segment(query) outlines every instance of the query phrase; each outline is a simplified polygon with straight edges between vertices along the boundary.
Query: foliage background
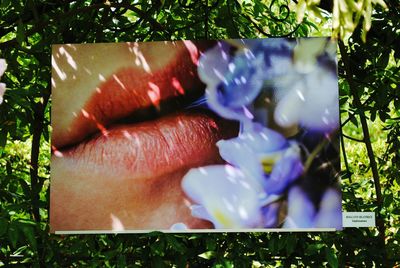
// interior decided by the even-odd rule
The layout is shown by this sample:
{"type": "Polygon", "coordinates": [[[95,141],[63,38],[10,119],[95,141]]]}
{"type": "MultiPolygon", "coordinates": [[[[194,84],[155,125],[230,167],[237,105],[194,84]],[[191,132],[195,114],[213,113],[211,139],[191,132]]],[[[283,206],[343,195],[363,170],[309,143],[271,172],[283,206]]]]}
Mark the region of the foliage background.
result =
{"type": "Polygon", "coordinates": [[[119,0],[91,1],[61,0],[57,1],[23,0],[16,1],[2,0],[0,4],[0,57],[7,60],[8,68],[1,80],[8,86],[0,112],[0,266],[50,266],[73,267],[77,266],[156,267],[212,267],[337,266],[399,266],[400,184],[400,59],[400,4],[396,1],[339,0],[327,1],[303,0],[288,3],[282,0],[187,0],[123,1],[119,0]],[[342,185],[344,211],[375,211],[377,218],[377,228],[347,228],[340,232],[330,233],[232,233],[210,234],[170,234],[156,233],[129,235],[52,235],[48,233],[50,130],[51,83],[50,45],[56,43],[83,43],[163,40],[245,38],[280,36],[316,36],[331,35],[339,39],[340,60],[339,64],[342,129],[342,185]]]}

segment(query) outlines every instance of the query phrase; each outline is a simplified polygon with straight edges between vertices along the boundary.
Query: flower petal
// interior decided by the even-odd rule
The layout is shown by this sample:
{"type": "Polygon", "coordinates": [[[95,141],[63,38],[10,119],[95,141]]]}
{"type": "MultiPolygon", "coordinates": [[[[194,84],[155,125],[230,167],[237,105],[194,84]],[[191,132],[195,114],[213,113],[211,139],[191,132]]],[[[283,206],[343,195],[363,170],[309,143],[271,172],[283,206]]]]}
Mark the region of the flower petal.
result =
{"type": "Polygon", "coordinates": [[[321,68],[307,77],[307,84],[306,101],[303,107],[300,121],[302,125],[310,129],[323,132],[332,130],[338,127],[339,121],[339,101],[337,80],[336,76],[321,68]]]}
{"type": "Polygon", "coordinates": [[[204,207],[204,206],[195,204],[195,205],[190,206],[191,211],[191,215],[194,217],[210,221],[212,221],[212,219],[210,215],[204,207]]]}
{"type": "Polygon", "coordinates": [[[315,214],[315,207],[307,196],[300,187],[296,186],[291,188],[288,195],[288,214],[285,221],[283,228],[313,228],[313,222],[315,214]]]}
{"type": "Polygon", "coordinates": [[[231,164],[239,168],[243,173],[247,175],[249,182],[251,182],[258,191],[262,191],[264,187],[264,173],[258,157],[252,149],[246,144],[242,142],[236,138],[228,140],[222,140],[218,141],[216,145],[218,146],[221,157],[226,161],[231,164]]]}
{"type": "Polygon", "coordinates": [[[260,227],[262,224],[262,220],[259,200],[258,199],[257,192],[247,180],[243,173],[239,170],[229,165],[214,165],[190,170],[184,177],[182,181],[182,187],[184,191],[191,199],[205,208],[210,216],[216,228],[239,228],[260,227]]]}
{"type": "Polygon", "coordinates": [[[278,151],[286,147],[288,143],[284,136],[280,133],[256,123],[254,123],[251,130],[246,131],[237,137],[232,139],[240,143],[245,144],[251,148],[255,153],[259,153],[264,154],[278,151]]]}
{"type": "Polygon", "coordinates": [[[264,68],[262,55],[260,54],[255,58],[250,58],[244,53],[242,53],[238,55],[237,54],[229,66],[230,71],[226,72],[225,78],[226,80],[220,83],[216,88],[216,93],[218,96],[218,101],[223,105],[227,107],[238,108],[250,104],[258,95],[264,83],[264,77],[263,72],[264,68]]]}
{"type": "Polygon", "coordinates": [[[230,61],[229,49],[230,47],[227,43],[223,42],[219,42],[216,46],[202,54],[199,60],[198,71],[199,78],[210,87],[218,84],[225,79],[224,77],[228,70],[228,66],[230,61]]]}
{"type": "Polygon", "coordinates": [[[267,157],[275,161],[274,159],[279,156],[282,149],[285,149],[288,144],[285,138],[279,133],[255,123],[254,122],[252,131],[246,131],[239,135],[238,137],[227,140],[222,140],[217,143],[221,157],[229,163],[239,168],[255,186],[253,187],[265,187],[265,175],[262,160],[267,157]]]}
{"type": "Polygon", "coordinates": [[[281,194],[287,187],[289,185],[300,176],[303,171],[303,166],[300,157],[300,149],[296,144],[292,144],[283,155],[276,163],[273,167],[272,171],[265,184],[265,191],[269,194],[281,194]]]}
{"type": "Polygon", "coordinates": [[[318,213],[315,219],[315,228],[334,228],[340,231],[343,227],[342,222],[342,216],[341,197],[338,191],[333,189],[328,189],[324,194],[321,201],[320,206],[318,213]]]}
{"type": "Polygon", "coordinates": [[[303,88],[299,87],[298,89],[292,90],[285,95],[278,103],[276,107],[274,112],[274,116],[275,122],[279,125],[283,127],[288,127],[297,124],[300,118],[301,114],[300,112],[305,103],[304,92],[303,88]]]}
{"type": "Polygon", "coordinates": [[[278,224],[278,218],[280,206],[280,204],[276,202],[277,203],[273,203],[267,206],[262,209],[264,221],[264,228],[276,228],[278,224]]]}

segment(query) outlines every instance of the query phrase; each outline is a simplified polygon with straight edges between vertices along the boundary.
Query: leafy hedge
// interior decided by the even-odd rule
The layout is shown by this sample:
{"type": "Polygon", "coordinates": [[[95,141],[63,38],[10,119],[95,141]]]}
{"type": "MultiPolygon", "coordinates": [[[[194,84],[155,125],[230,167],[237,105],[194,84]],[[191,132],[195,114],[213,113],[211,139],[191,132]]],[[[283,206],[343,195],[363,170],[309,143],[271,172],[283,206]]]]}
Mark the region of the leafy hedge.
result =
{"type": "Polygon", "coordinates": [[[337,6],[350,1],[334,1],[333,17],[327,0],[319,4],[327,10],[316,9],[315,1],[300,1],[298,5],[309,9],[304,18],[294,12],[295,4],[279,0],[271,1],[212,0],[208,1],[99,1],[41,1],[37,0],[0,2],[0,58],[6,58],[8,69],[1,79],[8,87],[0,110],[0,265],[55,266],[65,266],[212,267],[317,266],[395,266],[400,264],[399,256],[400,188],[400,59],[400,7],[396,0],[387,0],[385,9],[382,2],[372,10],[371,3],[362,5],[360,0],[345,11],[335,12],[337,6]],[[330,26],[333,21],[345,22],[347,18],[359,18],[340,30],[337,25],[334,33],[340,35],[339,50],[341,55],[339,64],[342,129],[342,176],[343,206],[345,211],[374,211],[377,216],[377,228],[349,229],[333,233],[232,233],[210,234],[168,234],[158,233],[123,235],[52,235],[48,233],[50,130],[51,82],[50,45],[56,43],[77,43],[196,39],[250,38],[272,36],[303,36],[331,34],[330,26]]]}

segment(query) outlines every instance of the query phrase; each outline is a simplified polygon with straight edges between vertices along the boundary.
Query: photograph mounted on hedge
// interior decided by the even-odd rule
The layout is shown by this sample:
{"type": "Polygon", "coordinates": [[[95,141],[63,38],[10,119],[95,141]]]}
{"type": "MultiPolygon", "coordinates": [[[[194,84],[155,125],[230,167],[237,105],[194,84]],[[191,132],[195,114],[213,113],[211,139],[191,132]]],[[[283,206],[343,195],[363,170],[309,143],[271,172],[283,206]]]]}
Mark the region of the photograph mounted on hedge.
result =
{"type": "Polygon", "coordinates": [[[328,38],[271,38],[213,41],[175,41],[136,43],[65,44],[52,46],[52,138],[50,218],[51,232],[60,233],[101,232],[146,232],[155,230],[168,232],[233,231],[338,230],[342,228],[341,195],[339,184],[339,114],[336,43],[328,38]]]}

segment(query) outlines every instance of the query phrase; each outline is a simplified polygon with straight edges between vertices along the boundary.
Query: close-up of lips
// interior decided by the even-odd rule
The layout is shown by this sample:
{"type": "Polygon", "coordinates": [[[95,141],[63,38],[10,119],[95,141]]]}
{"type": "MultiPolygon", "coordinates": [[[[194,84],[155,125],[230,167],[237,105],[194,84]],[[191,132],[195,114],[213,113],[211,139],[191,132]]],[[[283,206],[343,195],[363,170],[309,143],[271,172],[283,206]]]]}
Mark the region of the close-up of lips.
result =
{"type": "Polygon", "coordinates": [[[328,228],[341,229],[341,200],[338,184],[338,94],[334,43],[326,38],[304,39],[269,39],[213,41],[189,41],[105,44],[54,45],[52,56],[52,137],[50,223],[52,232],[75,231],[134,231],[167,230],[176,231],[202,229],[328,228]]]}
{"type": "Polygon", "coordinates": [[[209,222],[191,217],[189,208],[190,202],[182,192],[180,184],[182,177],[190,168],[223,162],[215,145],[218,140],[235,136],[238,131],[238,124],[215,116],[212,112],[196,108],[191,109],[186,107],[204,94],[205,85],[197,77],[197,61],[202,50],[211,46],[212,42],[188,42],[127,43],[121,44],[73,45],[53,45],[52,165],[51,206],[50,214],[52,230],[86,230],[169,229],[175,222],[182,222],[193,228],[206,228],[211,226],[209,222]]]}

